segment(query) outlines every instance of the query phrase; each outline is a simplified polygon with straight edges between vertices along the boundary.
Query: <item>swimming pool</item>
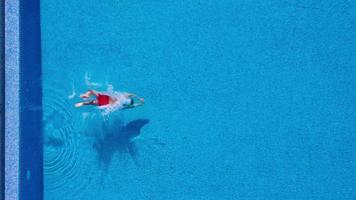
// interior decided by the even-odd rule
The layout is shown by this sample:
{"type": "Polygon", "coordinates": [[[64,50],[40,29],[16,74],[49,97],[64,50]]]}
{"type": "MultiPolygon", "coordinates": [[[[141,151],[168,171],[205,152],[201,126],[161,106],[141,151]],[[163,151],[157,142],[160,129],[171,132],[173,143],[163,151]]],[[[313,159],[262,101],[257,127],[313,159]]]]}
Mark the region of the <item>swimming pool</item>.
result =
{"type": "Polygon", "coordinates": [[[23,70],[20,108],[28,110],[21,114],[21,138],[27,148],[20,145],[20,159],[38,171],[22,172],[24,179],[38,181],[29,188],[20,184],[21,199],[31,199],[26,193],[41,189],[40,197],[31,198],[50,200],[95,199],[99,200],[116,199],[343,199],[353,199],[355,192],[355,114],[356,5],[351,1],[234,1],[228,0],[184,1],[136,1],[114,0],[102,2],[87,0],[53,2],[48,0],[38,1],[41,24],[40,48],[32,50],[36,56],[29,56],[30,63],[41,61],[41,68],[29,67],[23,70]],[[146,98],[144,107],[105,114],[95,107],[74,108],[74,104],[80,100],[79,95],[89,89],[101,91],[113,90],[133,92],[146,98]],[[26,155],[37,155],[43,149],[43,158],[26,155]],[[26,94],[27,88],[34,89],[36,93],[26,94]],[[32,147],[41,147],[33,152],[32,147]],[[36,133],[29,137],[28,132],[36,133]]]}

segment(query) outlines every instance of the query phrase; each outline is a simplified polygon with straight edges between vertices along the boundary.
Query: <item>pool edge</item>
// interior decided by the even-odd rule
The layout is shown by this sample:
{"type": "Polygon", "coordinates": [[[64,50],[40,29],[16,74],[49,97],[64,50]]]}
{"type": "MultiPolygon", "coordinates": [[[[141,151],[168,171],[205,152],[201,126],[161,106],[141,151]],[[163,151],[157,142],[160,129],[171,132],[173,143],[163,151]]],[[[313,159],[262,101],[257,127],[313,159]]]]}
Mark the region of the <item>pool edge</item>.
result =
{"type": "Polygon", "coordinates": [[[5,14],[4,12],[5,20],[5,117],[5,167],[5,200],[13,200],[18,199],[19,189],[19,122],[19,69],[19,5],[19,1],[15,0],[5,0],[5,14]]]}

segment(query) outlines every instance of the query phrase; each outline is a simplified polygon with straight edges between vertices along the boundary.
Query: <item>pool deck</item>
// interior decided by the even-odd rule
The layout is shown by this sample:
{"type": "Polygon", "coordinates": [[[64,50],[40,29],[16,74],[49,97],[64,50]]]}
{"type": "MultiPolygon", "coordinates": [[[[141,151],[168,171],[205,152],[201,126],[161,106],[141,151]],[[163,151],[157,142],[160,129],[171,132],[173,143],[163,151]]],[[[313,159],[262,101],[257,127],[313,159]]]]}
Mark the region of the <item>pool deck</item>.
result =
{"type": "Polygon", "coordinates": [[[18,184],[19,176],[19,1],[15,0],[5,0],[5,94],[7,94],[5,97],[5,170],[5,200],[14,200],[18,198],[19,190],[19,182],[18,184]]]}

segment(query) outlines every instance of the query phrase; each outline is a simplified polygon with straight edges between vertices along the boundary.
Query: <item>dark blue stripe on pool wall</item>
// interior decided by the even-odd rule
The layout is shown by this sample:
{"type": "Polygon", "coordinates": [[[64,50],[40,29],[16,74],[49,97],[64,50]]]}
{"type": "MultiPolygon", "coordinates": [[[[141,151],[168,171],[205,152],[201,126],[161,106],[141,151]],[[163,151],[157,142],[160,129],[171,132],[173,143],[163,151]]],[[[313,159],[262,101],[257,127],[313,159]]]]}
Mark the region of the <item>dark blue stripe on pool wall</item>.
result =
{"type": "Polygon", "coordinates": [[[41,67],[41,48],[40,25],[40,0],[21,0],[20,3],[20,200],[43,200],[43,161],[42,138],[42,108],[41,67]]]}

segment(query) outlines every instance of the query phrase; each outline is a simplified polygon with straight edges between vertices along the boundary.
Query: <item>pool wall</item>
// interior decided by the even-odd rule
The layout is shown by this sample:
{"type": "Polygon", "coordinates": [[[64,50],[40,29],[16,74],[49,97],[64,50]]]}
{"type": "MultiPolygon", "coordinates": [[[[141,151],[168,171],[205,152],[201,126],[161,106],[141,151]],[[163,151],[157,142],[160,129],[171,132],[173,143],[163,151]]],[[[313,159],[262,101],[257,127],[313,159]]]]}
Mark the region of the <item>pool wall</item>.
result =
{"type": "Polygon", "coordinates": [[[41,48],[40,25],[40,0],[22,0],[20,3],[20,84],[20,167],[20,200],[39,200],[43,199],[43,161],[42,138],[42,93],[41,70],[41,48]]]}
{"type": "Polygon", "coordinates": [[[40,30],[40,5],[39,0],[23,1],[7,0],[5,3],[5,14],[6,18],[5,29],[6,39],[5,43],[6,47],[6,65],[5,69],[6,83],[5,82],[6,100],[5,108],[6,116],[5,139],[6,147],[5,168],[6,172],[5,179],[5,194],[6,199],[37,200],[43,199],[43,168],[42,163],[43,159],[41,129],[42,118],[41,65],[40,30]]]}

